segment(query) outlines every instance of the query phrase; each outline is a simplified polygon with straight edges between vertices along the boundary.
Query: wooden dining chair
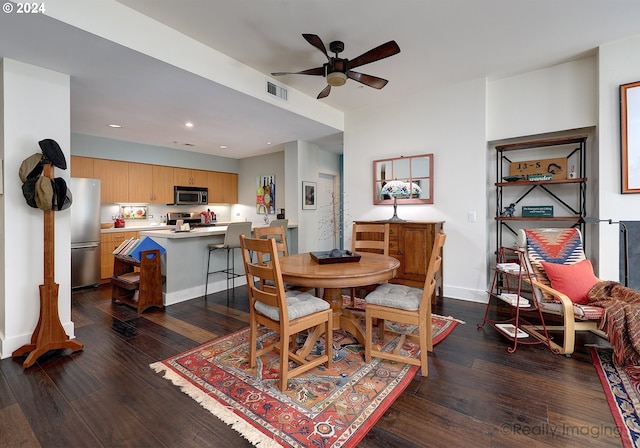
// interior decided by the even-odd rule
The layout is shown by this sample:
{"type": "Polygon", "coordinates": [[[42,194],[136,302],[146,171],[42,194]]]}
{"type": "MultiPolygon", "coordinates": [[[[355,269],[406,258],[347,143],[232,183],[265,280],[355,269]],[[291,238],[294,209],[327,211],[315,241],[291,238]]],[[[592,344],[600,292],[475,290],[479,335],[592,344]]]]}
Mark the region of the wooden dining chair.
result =
{"type": "MultiPolygon", "coordinates": [[[[351,252],[368,252],[377,253],[385,255],[389,254],[389,223],[353,223],[351,252]]],[[[351,288],[351,306],[355,305],[356,288],[351,288]]],[[[373,290],[379,285],[366,285],[359,288],[367,290],[373,290]]]]}
{"type": "Polygon", "coordinates": [[[280,256],[288,256],[288,248],[286,238],[286,230],[281,226],[270,226],[266,227],[256,227],[252,230],[255,238],[273,238],[276,240],[276,244],[277,250],[280,256]]]}
{"type": "Polygon", "coordinates": [[[280,355],[280,372],[279,387],[283,392],[288,386],[288,380],[317,366],[326,363],[329,369],[332,365],[332,312],[328,302],[305,292],[293,291],[285,291],[278,259],[278,250],[274,238],[263,239],[241,236],[240,239],[250,300],[250,364],[252,368],[256,366],[258,357],[271,350],[277,350],[280,355]],[[325,353],[309,360],[297,355],[290,347],[290,338],[301,331],[324,325],[325,341],[325,353]],[[262,325],[279,333],[279,339],[277,343],[258,349],[258,325],[262,325]],[[289,367],[290,360],[296,363],[295,367],[289,367]],[[255,254],[256,262],[252,261],[251,252],[255,254]],[[266,256],[271,261],[266,261],[266,256]]]}
{"type": "Polygon", "coordinates": [[[423,289],[394,284],[382,284],[366,297],[365,313],[366,327],[365,358],[366,362],[370,362],[372,357],[376,357],[420,366],[424,377],[428,376],[428,352],[433,350],[431,314],[431,298],[435,289],[436,281],[435,277],[442,264],[442,250],[446,237],[445,233],[438,233],[435,237],[431,257],[428,264],[426,280],[423,289]],[[393,352],[387,352],[373,347],[373,319],[377,319],[378,325],[379,337],[384,345],[385,320],[417,326],[418,335],[411,334],[411,327],[401,335],[393,352]],[[417,337],[419,341],[419,357],[415,358],[402,355],[401,351],[407,337],[417,337]]]}

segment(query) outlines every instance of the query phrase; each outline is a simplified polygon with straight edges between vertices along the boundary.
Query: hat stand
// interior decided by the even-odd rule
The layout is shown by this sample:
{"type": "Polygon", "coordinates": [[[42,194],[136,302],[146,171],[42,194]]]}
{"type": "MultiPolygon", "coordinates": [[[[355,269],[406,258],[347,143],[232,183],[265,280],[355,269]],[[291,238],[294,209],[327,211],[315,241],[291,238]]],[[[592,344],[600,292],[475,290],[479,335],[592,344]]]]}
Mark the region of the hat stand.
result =
{"type": "MultiPolygon", "coordinates": [[[[52,350],[69,348],[74,351],[83,349],[83,344],[69,338],[60,321],[58,309],[58,293],[59,287],[54,278],[54,225],[55,213],[53,209],[44,212],[44,284],[39,285],[40,299],[40,311],[38,323],[32,335],[30,344],[26,344],[13,352],[11,356],[15,357],[30,353],[23,363],[23,367],[27,368],[33,365],[39,357],[52,350]]],[[[53,178],[53,166],[49,164],[44,164],[44,177],[53,178]]]]}

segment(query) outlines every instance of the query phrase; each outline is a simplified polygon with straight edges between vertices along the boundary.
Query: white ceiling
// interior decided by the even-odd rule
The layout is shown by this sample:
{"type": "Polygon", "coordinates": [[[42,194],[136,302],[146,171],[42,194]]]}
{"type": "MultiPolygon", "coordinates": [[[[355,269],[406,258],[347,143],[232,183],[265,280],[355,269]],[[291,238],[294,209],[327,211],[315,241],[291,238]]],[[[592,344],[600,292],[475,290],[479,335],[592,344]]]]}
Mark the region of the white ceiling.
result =
{"type": "MultiPolygon", "coordinates": [[[[590,54],[600,44],[640,34],[640,0],[193,0],[118,0],[124,4],[263,73],[278,71],[297,71],[321,66],[326,57],[302,38],[301,33],[318,34],[328,48],[332,39],[345,42],[345,51],[339,56],[351,59],[389,40],[396,40],[402,53],[361,67],[358,71],[390,80],[383,90],[374,90],[350,79],[344,87],[333,88],[329,97],[320,101],[346,113],[406,98],[422,90],[481,77],[495,79],[560,63],[590,54]]],[[[282,149],[284,143],[297,139],[314,142],[329,151],[342,152],[340,131],[246,95],[39,14],[5,14],[0,14],[0,55],[71,75],[71,125],[74,132],[239,158],[282,149]],[[193,129],[184,129],[183,124],[187,119],[197,124],[193,129]],[[125,125],[117,131],[106,126],[111,122],[125,125]],[[228,145],[229,149],[221,150],[218,145],[228,145]]],[[[326,84],[320,76],[288,75],[276,81],[315,97],[326,84]]]]}

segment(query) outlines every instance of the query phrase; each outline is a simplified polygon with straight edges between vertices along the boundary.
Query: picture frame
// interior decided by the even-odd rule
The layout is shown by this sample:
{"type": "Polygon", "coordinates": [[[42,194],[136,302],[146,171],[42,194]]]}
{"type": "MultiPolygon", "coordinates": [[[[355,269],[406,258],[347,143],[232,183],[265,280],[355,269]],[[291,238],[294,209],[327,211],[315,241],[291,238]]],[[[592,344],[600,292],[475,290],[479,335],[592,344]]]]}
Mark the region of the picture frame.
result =
{"type": "Polygon", "coordinates": [[[399,180],[411,185],[415,184],[421,189],[421,193],[417,196],[413,195],[406,197],[396,197],[397,204],[434,204],[434,153],[406,156],[392,157],[373,161],[373,205],[380,205],[393,204],[394,200],[390,196],[382,194],[382,189],[386,183],[392,180],[399,180]]]}
{"type": "Polygon", "coordinates": [[[315,210],[317,207],[317,196],[316,192],[317,188],[317,182],[302,181],[302,210],[315,210]]]}
{"type": "Polygon", "coordinates": [[[640,81],[620,85],[620,103],[621,107],[620,112],[621,152],[621,193],[625,194],[632,193],[640,193],[640,81]]]}

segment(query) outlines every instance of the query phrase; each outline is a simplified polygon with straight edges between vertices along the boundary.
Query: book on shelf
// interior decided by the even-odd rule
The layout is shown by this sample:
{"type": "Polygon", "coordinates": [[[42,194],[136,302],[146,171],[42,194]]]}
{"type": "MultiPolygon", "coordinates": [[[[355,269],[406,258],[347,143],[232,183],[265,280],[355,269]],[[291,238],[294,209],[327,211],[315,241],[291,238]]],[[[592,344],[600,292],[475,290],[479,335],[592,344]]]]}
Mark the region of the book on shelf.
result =
{"type": "Polygon", "coordinates": [[[113,254],[115,255],[120,253],[133,239],[136,239],[133,237],[129,238],[128,238],[121,242],[119,246],[114,249],[112,253],[113,254]]]}
{"type": "Polygon", "coordinates": [[[518,327],[516,332],[516,326],[512,324],[495,324],[496,328],[497,328],[505,334],[512,338],[525,338],[529,336],[525,331],[518,327]]]}
{"type": "Polygon", "coordinates": [[[498,298],[510,304],[511,306],[528,307],[531,305],[528,299],[518,295],[514,293],[503,293],[498,295],[498,298]]]}
{"type": "Polygon", "coordinates": [[[496,263],[496,268],[501,271],[514,274],[518,274],[522,272],[523,270],[521,265],[517,263],[496,263]]]}

